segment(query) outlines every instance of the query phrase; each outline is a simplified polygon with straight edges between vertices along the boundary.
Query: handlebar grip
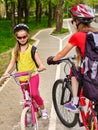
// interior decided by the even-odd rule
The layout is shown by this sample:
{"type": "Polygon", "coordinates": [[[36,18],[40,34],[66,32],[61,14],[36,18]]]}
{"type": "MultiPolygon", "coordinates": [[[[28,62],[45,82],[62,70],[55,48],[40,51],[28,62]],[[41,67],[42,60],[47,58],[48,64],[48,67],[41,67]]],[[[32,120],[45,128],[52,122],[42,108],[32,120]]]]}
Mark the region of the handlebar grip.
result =
{"type": "Polygon", "coordinates": [[[16,77],[25,76],[30,74],[30,72],[17,72],[19,73],[15,73],[14,75],[15,79],[16,77]]]}

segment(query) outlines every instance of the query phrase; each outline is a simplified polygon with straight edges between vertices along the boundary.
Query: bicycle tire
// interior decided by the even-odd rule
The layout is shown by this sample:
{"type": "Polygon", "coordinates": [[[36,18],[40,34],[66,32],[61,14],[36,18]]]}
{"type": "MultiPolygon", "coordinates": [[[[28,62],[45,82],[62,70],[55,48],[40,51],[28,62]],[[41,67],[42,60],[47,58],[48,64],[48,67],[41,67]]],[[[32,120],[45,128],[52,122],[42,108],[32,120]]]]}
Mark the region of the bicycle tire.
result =
{"type": "MultiPolygon", "coordinates": [[[[29,127],[27,127],[25,121],[26,115],[28,111],[30,111],[31,108],[28,106],[29,107],[25,107],[22,112],[21,117],[21,130],[31,130],[29,129],[34,130],[38,130],[37,118],[35,117],[36,119],[36,124],[34,126],[32,122],[32,125],[29,127]]],[[[36,116],[36,114],[34,115],[36,116]]]]}
{"type": "Polygon", "coordinates": [[[64,71],[65,75],[69,75],[70,70],[71,66],[71,65],[67,60],[64,66],[64,71]]]}
{"type": "MultiPolygon", "coordinates": [[[[62,104],[60,104],[60,98],[62,94],[63,87],[67,86],[66,85],[66,84],[63,79],[59,79],[56,81],[55,82],[53,86],[52,93],[52,97],[55,110],[57,115],[59,119],[62,123],[63,125],[69,128],[74,127],[76,124],[78,120],[78,118],[77,114],[74,113],[70,111],[66,110],[62,104]]],[[[72,92],[71,94],[71,89],[67,87],[65,89],[65,95],[64,93],[65,98],[64,96],[65,103],[70,100],[70,99],[72,92]]]]}

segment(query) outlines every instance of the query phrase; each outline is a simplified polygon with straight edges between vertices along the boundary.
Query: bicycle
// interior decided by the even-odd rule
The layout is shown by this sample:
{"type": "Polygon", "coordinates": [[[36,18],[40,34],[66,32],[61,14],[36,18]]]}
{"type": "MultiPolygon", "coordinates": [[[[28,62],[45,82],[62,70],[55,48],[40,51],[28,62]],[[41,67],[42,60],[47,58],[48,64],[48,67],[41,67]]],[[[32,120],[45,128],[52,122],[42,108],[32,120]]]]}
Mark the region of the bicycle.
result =
{"type": "Polygon", "coordinates": [[[38,130],[38,126],[37,117],[41,117],[41,111],[39,106],[36,102],[30,95],[27,88],[25,87],[30,84],[30,78],[32,74],[33,73],[38,71],[32,71],[30,72],[17,72],[13,74],[9,74],[9,76],[3,78],[13,77],[15,81],[19,86],[23,86],[24,88],[25,99],[24,100],[23,109],[21,115],[21,122],[20,120],[21,124],[21,130],[27,130],[29,127],[29,130],[31,126],[32,130],[38,130]],[[20,83],[18,78],[22,76],[28,76],[28,80],[26,82],[20,83]],[[30,119],[28,123],[28,119],[27,116],[28,114],[30,115],[31,113],[31,121],[30,119]]]}
{"type": "Polygon", "coordinates": [[[80,86],[81,84],[79,86],[79,90],[78,94],[79,98],[79,113],[75,113],[65,109],[64,106],[64,104],[70,101],[71,101],[72,95],[71,84],[71,80],[70,75],[68,70],[72,68],[70,67],[75,67],[75,62],[74,62],[76,58],[74,57],[69,57],[67,58],[66,58],[59,60],[59,63],[65,62],[64,70],[65,74],[65,78],[64,79],[60,79],[56,80],[53,86],[52,93],[52,97],[55,110],[58,117],[63,124],[64,125],[69,128],[74,127],[78,122],[80,127],[84,126],[86,130],[98,130],[97,111],[96,113],[95,108],[95,104],[94,102],[87,99],[83,96],[83,87],[80,86]]]}

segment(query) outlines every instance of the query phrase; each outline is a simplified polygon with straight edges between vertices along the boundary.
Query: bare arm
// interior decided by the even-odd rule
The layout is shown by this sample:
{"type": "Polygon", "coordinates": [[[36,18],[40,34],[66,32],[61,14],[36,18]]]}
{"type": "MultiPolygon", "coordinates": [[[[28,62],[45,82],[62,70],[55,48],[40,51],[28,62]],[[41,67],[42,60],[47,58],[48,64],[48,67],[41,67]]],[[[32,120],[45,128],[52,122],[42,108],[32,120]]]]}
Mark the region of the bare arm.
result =
{"type": "Polygon", "coordinates": [[[11,72],[13,69],[16,62],[15,57],[13,55],[8,66],[4,74],[5,75],[11,72]]]}
{"type": "Polygon", "coordinates": [[[55,61],[56,61],[64,57],[74,46],[72,44],[68,43],[61,51],[57,53],[57,55],[52,59],[55,61]]]}
{"type": "Polygon", "coordinates": [[[36,51],[35,55],[35,59],[39,67],[38,70],[41,71],[46,70],[46,69],[41,60],[38,52],[36,51]]]}

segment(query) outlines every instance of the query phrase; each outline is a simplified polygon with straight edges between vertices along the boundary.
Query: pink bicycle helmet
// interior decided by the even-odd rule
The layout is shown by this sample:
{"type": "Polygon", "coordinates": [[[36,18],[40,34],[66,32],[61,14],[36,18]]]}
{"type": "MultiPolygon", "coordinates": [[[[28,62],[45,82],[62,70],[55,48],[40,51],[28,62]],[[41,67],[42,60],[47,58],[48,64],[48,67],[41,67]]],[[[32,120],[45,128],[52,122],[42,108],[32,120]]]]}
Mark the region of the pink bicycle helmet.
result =
{"type": "Polygon", "coordinates": [[[70,10],[71,13],[73,18],[77,19],[82,23],[90,23],[94,20],[93,19],[95,16],[94,12],[92,8],[84,4],[79,4],[77,5],[72,7],[70,10]]]}

